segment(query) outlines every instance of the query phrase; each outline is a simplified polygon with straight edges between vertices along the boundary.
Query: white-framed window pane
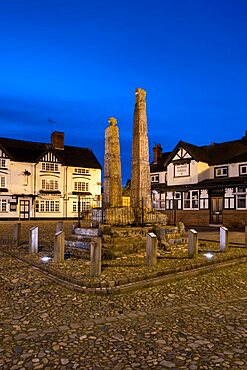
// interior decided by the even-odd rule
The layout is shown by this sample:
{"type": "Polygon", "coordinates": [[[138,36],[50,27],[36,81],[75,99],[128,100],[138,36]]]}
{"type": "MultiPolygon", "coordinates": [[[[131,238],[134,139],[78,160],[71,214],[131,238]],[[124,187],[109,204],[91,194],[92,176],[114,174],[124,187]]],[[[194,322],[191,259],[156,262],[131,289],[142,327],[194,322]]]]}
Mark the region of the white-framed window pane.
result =
{"type": "Polygon", "coordinates": [[[1,199],[0,202],[0,212],[6,212],[7,210],[7,200],[5,199],[1,199]]]}
{"type": "Polygon", "coordinates": [[[6,159],[4,159],[0,158],[0,167],[2,168],[6,168],[7,167],[6,164],[6,159]]]}
{"type": "Polygon", "coordinates": [[[6,177],[2,176],[0,178],[0,187],[2,188],[6,188],[6,177]]]}

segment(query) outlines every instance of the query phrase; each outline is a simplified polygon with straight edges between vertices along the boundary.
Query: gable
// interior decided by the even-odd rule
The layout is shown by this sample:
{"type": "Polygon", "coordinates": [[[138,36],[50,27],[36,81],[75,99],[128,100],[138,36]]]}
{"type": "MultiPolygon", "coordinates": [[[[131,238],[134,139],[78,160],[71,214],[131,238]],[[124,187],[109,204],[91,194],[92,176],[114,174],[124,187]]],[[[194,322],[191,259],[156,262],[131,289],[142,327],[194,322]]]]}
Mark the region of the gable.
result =
{"type": "Polygon", "coordinates": [[[9,158],[9,157],[5,152],[5,151],[0,148],[0,158],[9,158]]]}
{"type": "Polygon", "coordinates": [[[175,155],[172,159],[173,161],[176,160],[186,159],[190,159],[192,158],[190,154],[182,147],[180,147],[175,155]]]}
{"type": "Polygon", "coordinates": [[[56,156],[52,151],[50,151],[48,152],[39,159],[40,162],[46,162],[57,163],[61,163],[56,156]]]}

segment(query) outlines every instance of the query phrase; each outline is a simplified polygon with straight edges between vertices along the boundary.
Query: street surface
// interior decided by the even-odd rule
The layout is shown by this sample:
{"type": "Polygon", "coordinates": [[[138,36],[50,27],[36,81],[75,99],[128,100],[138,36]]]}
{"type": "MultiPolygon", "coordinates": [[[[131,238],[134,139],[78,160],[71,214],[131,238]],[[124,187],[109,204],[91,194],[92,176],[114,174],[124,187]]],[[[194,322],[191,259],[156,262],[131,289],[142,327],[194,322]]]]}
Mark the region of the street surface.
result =
{"type": "Polygon", "coordinates": [[[124,294],[107,296],[89,295],[71,291],[54,283],[39,271],[0,252],[0,369],[14,370],[39,369],[86,369],[112,369],[116,370],[127,369],[238,369],[247,370],[247,266],[241,265],[200,276],[151,288],[124,294]]]}

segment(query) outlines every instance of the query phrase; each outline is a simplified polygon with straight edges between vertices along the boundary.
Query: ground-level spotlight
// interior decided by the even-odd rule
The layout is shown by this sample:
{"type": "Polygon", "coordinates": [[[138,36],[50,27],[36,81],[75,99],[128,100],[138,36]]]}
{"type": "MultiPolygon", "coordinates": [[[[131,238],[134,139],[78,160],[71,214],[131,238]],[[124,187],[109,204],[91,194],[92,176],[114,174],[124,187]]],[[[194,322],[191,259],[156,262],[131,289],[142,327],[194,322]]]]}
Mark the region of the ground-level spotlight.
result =
{"type": "Polygon", "coordinates": [[[52,257],[44,256],[42,258],[41,256],[41,261],[44,262],[48,262],[51,258],[52,257]]]}
{"type": "Polygon", "coordinates": [[[209,259],[211,259],[213,256],[213,254],[209,252],[205,253],[204,256],[205,256],[209,259]]]}

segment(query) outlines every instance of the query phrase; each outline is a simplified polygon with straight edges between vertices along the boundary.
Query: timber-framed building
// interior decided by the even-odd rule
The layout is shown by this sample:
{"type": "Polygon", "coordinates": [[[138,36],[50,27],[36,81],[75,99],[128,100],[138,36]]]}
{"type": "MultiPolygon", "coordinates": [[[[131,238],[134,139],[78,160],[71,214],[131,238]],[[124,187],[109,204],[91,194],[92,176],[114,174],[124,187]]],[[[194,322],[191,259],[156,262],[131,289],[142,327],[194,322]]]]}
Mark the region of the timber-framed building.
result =
{"type": "Polygon", "coordinates": [[[214,225],[212,226],[224,225],[230,227],[237,227],[244,226],[247,222],[247,133],[242,139],[226,142],[218,143],[202,146],[197,146],[180,140],[172,152],[163,152],[160,143],[154,147],[154,159],[150,166],[153,208],[166,211],[171,224],[182,220],[187,225],[214,225]]]}

